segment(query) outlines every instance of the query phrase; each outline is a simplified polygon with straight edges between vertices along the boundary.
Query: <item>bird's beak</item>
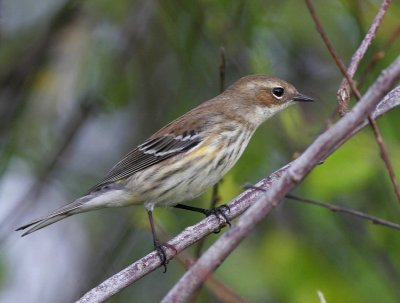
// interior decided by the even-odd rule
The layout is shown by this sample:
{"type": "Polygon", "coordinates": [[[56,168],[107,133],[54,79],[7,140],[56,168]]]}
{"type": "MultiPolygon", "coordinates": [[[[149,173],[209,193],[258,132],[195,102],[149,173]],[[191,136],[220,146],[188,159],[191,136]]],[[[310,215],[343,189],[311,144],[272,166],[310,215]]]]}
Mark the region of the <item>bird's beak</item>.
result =
{"type": "Polygon", "coordinates": [[[293,98],[294,101],[305,102],[313,102],[314,100],[314,99],[308,96],[304,95],[300,93],[297,93],[293,98]]]}

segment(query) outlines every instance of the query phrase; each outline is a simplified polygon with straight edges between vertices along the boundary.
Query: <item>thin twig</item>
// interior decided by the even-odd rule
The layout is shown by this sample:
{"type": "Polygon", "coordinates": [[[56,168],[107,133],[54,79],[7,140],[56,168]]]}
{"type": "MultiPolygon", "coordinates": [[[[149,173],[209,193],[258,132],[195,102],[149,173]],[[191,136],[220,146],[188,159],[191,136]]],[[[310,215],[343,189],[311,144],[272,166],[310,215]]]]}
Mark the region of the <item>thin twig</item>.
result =
{"type": "MultiPolygon", "coordinates": [[[[312,0],[305,0],[311,15],[316,25],[317,30],[320,34],[327,47],[338,67],[342,73],[356,98],[360,100],[361,96],[351,76],[347,71],[341,59],[326,34],[316,13],[312,0]]],[[[381,157],[384,162],[398,201],[400,202],[400,190],[395,173],[382,137],[378,127],[376,123],[372,117],[368,117],[369,122],[373,130],[380,152],[381,157]]],[[[371,42],[378,27],[390,3],[390,0],[384,0],[382,5],[374,22],[360,46],[356,52],[357,56],[353,56],[352,60],[356,60],[356,63],[351,63],[352,69],[351,73],[354,75],[359,62],[362,58],[371,42]]],[[[344,113],[344,109],[348,103],[348,99],[345,98],[345,94],[339,88],[338,95],[344,94],[339,99],[339,114],[342,110],[342,114],[344,113]]]]}
{"type": "MultiPolygon", "coordinates": [[[[225,50],[222,46],[220,49],[220,57],[221,61],[219,67],[219,74],[220,84],[219,93],[223,92],[225,88],[225,73],[226,67],[225,50]]],[[[211,208],[215,208],[217,203],[220,199],[218,191],[219,185],[219,183],[218,183],[214,185],[212,192],[210,207],[211,208]]]]}
{"type": "Polygon", "coordinates": [[[366,77],[373,68],[375,67],[376,63],[384,57],[386,52],[399,37],[400,35],[400,24],[393,32],[387,41],[380,50],[376,53],[371,61],[364,70],[361,74],[358,81],[359,86],[361,86],[364,82],[366,77]]]}
{"type": "MultiPolygon", "coordinates": [[[[226,67],[225,50],[222,46],[220,49],[220,55],[221,61],[219,66],[219,70],[220,86],[219,91],[221,94],[224,90],[225,86],[225,71],[226,67]]],[[[211,209],[215,208],[220,199],[219,192],[219,185],[222,180],[221,180],[213,186],[212,191],[210,205],[210,209],[211,209]]],[[[195,256],[198,258],[200,255],[204,245],[205,241],[205,239],[201,239],[197,245],[195,252],[195,256]]]]}
{"type": "Polygon", "coordinates": [[[375,67],[376,63],[384,57],[388,49],[392,46],[394,42],[396,42],[400,35],[400,24],[393,32],[389,38],[383,46],[374,56],[371,61],[364,70],[361,74],[358,81],[359,86],[363,84],[369,72],[375,67]]]}
{"type": "MultiPolygon", "coordinates": [[[[383,0],[381,6],[370,27],[360,45],[353,55],[350,62],[349,66],[346,71],[349,76],[349,78],[353,78],[355,74],[360,63],[372,42],[375,37],[377,31],[386,13],[391,2],[391,0],[383,0]]],[[[342,81],[337,94],[340,114],[343,115],[348,111],[348,106],[350,98],[350,90],[349,83],[346,76],[342,81]]]]}
{"type": "MultiPolygon", "coordinates": [[[[219,93],[223,92],[225,88],[225,73],[226,67],[225,50],[222,46],[220,49],[220,57],[221,61],[219,67],[219,72],[220,84],[219,93]]],[[[220,181],[219,183],[215,184],[212,191],[212,195],[211,199],[210,208],[215,208],[220,199],[218,190],[220,181]]],[[[199,253],[197,256],[200,254],[200,250],[199,253]]]]}
{"type": "MultiPolygon", "coordinates": [[[[222,46],[220,49],[220,57],[221,61],[219,67],[219,75],[220,83],[219,92],[221,93],[224,91],[225,87],[225,71],[226,67],[225,50],[222,46]]],[[[217,203],[220,199],[218,191],[219,185],[219,183],[218,183],[214,185],[212,192],[210,207],[211,208],[215,208],[217,203]]],[[[198,252],[197,257],[200,253],[201,251],[201,247],[198,252]]]]}
{"type": "Polygon", "coordinates": [[[382,158],[387,170],[396,196],[398,200],[399,203],[400,201],[400,187],[397,181],[397,178],[394,172],[393,166],[392,165],[386,148],[381,134],[376,122],[372,117],[369,117],[369,122],[372,127],[378,146],[379,146],[381,158],[382,158]]]}
{"type": "Polygon", "coordinates": [[[285,198],[291,199],[297,201],[324,207],[334,212],[338,212],[345,213],[361,218],[368,220],[375,224],[384,226],[400,230],[400,224],[397,224],[362,212],[348,208],[331,204],[302,197],[297,196],[292,194],[287,194],[285,198]]]}
{"type": "Polygon", "coordinates": [[[342,118],[329,129],[315,140],[299,158],[292,162],[290,166],[282,175],[268,190],[263,196],[256,200],[230,229],[217,240],[181,278],[163,299],[161,303],[173,303],[185,302],[190,297],[192,293],[202,285],[207,278],[227,257],[254,228],[263,219],[279,204],[287,193],[295,188],[312,169],[323,159],[334,151],[347,138],[348,134],[354,132],[367,118],[390,88],[400,77],[400,55],[386,70],[382,71],[381,75],[369,89],[360,101],[353,108],[350,114],[342,118]]]}
{"type": "MultiPolygon", "coordinates": [[[[357,89],[351,79],[347,73],[347,70],[339,55],[336,51],[329,39],[318,17],[312,1],[313,0],[305,0],[306,4],[308,8],[312,18],[316,26],[316,29],[320,35],[328,49],[328,50],[335,62],[338,67],[342,73],[346,78],[348,81],[351,88],[353,92],[357,91],[357,89]]],[[[340,113],[344,105],[343,105],[339,103],[338,108],[339,113],[340,113]]]]}

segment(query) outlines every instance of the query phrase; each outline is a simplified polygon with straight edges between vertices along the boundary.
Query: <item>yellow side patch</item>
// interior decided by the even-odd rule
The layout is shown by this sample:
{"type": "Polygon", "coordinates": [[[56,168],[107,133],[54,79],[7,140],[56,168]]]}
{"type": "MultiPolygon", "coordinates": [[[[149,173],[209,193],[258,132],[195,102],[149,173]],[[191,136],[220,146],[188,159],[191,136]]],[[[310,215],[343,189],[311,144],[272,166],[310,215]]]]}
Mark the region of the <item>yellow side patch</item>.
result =
{"type": "Polygon", "coordinates": [[[212,157],[216,156],[217,151],[217,147],[216,146],[212,146],[206,145],[204,146],[202,146],[194,151],[187,155],[188,157],[192,157],[207,156],[212,157]]]}

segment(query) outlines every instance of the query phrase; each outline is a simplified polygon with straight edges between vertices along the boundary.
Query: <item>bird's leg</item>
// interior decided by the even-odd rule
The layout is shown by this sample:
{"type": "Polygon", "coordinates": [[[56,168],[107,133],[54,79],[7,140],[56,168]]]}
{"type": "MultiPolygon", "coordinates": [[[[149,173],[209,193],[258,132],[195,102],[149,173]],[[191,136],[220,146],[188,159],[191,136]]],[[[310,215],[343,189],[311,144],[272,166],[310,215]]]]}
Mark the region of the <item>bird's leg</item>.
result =
{"type": "Polygon", "coordinates": [[[154,247],[158,254],[160,258],[162,266],[164,267],[164,274],[167,270],[167,266],[168,262],[166,255],[166,253],[164,249],[160,243],[156,234],[154,223],[153,215],[151,210],[149,210],[147,211],[151,228],[153,239],[153,241],[154,247]]]}
{"type": "MultiPolygon", "coordinates": [[[[229,206],[225,205],[221,205],[221,206],[209,209],[202,208],[190,206],[182,204],[178,204],[174,206],[176,208],[183,209],[187,210],[201,213],[208,217],[208,216],[213,215],[217,217],[219,221],[221,221],[221,217],[224,219],[227,225],[231,226],[231,223],[225,212],[226,209],[229,213],[231,211],[230,210],[229,206]]],[[[217,233],[221,230],[217,230],[216,233],[217,233]]]]}

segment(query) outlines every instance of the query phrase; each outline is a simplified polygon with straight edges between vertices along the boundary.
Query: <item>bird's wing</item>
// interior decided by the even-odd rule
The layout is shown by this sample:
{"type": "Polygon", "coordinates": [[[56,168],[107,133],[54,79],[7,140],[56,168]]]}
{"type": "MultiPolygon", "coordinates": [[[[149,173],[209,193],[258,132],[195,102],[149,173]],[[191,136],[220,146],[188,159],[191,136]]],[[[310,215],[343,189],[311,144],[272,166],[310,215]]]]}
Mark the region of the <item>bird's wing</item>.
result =
{"type": "Polygon", "coordinates": [[[180,153],[188,151],[198,145],[201,141],[200,135],[194,129],[188,132],[186,131],[179,135],[166,134],[161,136],[153,136],[130,152],[119,162],[113,167],[105,178],[91,189],[89,192],[94,191],[110,183],[123,179],[132,175],[139,171],[163,161],[180,153]]]}

